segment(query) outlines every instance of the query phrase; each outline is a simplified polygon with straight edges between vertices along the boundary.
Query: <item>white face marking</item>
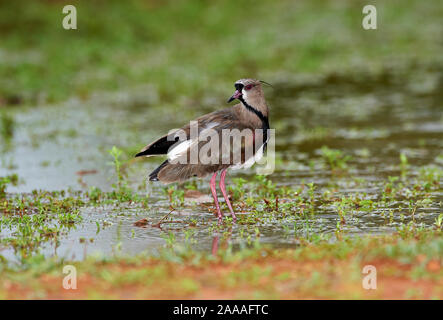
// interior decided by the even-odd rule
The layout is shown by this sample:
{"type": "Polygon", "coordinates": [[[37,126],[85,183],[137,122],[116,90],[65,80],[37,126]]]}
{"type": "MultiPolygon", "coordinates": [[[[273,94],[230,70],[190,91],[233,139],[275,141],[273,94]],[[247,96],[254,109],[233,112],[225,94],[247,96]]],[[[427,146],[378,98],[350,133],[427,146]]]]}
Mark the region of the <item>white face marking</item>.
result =
{"type": "Polygon", "coordinates": [[[248,102],[248,93],[247,92],[243,87],[242,91],[242,95],[245,101],[248,102]]]}

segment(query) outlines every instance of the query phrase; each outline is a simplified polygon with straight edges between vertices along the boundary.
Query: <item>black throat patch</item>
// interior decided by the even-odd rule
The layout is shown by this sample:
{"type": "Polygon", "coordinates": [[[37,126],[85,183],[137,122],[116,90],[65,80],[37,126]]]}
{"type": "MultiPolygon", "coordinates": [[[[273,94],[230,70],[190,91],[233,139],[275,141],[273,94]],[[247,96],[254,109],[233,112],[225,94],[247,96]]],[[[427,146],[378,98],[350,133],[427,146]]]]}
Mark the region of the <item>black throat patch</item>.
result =
{"type": "Polygon", "coordinates": [[[242,98],[244,97],[239,97],[239,99],[243,105],[248,111],[252,112],[257,115],[262,122],[263,135],[264,139],[264,152],[266,149],[268,138],[268,129],[270,129],[268,117],[263,115],[263,113],[250,105],[242,98]]]}
{"type": "Polygon", "coordinates": [[[263,125],[262,128],[267,130],[267,129],[271,128],[269,126],[269,122],[268,117],[264,116],[263,113],[250,105],[242,98],[244,97],[239,97],[239,99],[246,108],[248,110],[252,112],[257,115],[262,122],[263,125]]]}

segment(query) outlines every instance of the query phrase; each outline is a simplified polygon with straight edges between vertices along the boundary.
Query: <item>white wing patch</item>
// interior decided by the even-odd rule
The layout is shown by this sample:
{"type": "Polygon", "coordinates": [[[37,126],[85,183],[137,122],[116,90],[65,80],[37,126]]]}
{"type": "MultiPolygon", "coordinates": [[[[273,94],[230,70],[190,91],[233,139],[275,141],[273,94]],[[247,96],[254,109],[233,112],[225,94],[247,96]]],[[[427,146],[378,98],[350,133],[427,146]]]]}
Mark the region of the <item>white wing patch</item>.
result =
{"type": "Polygon", "coordinates": [[[181,142],[167,153],[168,159],[170,161],[172,161],[176,159],[186,152],[189,149],[193,142],[193,140],[186,140],[182,142],[181,142]]]}
{"type": "Polygon", "coordinates": [[[257,151],[254,156],[251,157],[243,163],[237,164],[232,166],[231,168],[232,170],[247,169],[249,168],[257,162],[262,158],[264,153],[263,151],[264,145],[262,145],[257,151]]]}
{"type": "Polygon", "coordinates": [[[219,123],[217,122],[211,122],[207,124],[200,133],[201,134],[207,130],[211,129],[219,125],[219,123]]]}
{"type": "MultiPolygon", "coordinates": [[[[172,162],[173,161],[186,153],[191,147],[192,146],[199,141],[199,137],[192,137],[192,139],[186,140],[185,140],[177,145],[175,147],[168,151],[167,156],[168,156],[168,160],[172,162]]],[[[207,130],[211,129],[215,127],[220,124],[217,122],[212,122],[208,124],[200,131],[199,135],[203,134],[207,130]]]]}

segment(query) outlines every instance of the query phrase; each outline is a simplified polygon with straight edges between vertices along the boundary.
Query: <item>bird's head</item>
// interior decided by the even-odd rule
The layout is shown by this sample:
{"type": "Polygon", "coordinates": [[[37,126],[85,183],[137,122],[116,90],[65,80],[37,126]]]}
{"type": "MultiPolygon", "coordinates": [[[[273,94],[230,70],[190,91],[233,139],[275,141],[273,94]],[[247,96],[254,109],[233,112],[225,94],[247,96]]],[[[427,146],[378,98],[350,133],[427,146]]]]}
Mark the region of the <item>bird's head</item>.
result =
{"type": "Polygon", "coordinates": [[[250,103],[253,101],[263,98],[263,93],[261,84],[265,82],[259,80],[253,79],[241,79],[236,81],[234,85],[236,90],[233,95],[229,98],[228,103],[236,99],[237,99],[243,102],[250,103]]]}

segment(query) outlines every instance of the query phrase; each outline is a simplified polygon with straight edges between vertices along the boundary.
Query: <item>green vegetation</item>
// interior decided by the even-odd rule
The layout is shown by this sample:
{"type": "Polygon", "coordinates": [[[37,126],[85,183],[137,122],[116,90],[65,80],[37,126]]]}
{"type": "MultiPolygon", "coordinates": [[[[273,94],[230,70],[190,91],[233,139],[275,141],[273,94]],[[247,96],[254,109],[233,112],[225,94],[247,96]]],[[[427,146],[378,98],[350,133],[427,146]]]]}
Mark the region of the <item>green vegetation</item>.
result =
{"type": "Polygon", "coordinates": [[[351,238],[335,243],[321,241],[313,245],[304,245],[294,249],[275,249],[265,246],[259,246],[234,252],[231,247],[221,248],[217,255],[213,255],[182,249],[175,244],[174,235],[171,231],[167,239],[168,247],[162,250],[160,257],[148,257],[140,255],[134,257],[118,256],[106,259],[91,257],[82,262],[71,262],[81,273],[75,292],[63,289],[61,285],[64,275],[62,271],[67,262],[50,259],[45,259],[41,256],[27,259],[25,265],[34,267],[19,272],[3,266],[0,282],[0,298],[103,298],[107,299],[124,298],[169,298],[214,299],[226,297],[227,292],[231,299],[258,298],[267,299],[336,298],[439,299],[442,293],[440,261],[435,258],[441,256],[443,245],[441,231],[422,230],[400,240],[395,236],[351,238]],[[377,269],[378,285],[377,290],[366,290],[362,288],[362,270],[365,265],[375,265],[377,269]],[[404,279],[413,279],[415,292],[411,297],[411,288],[404,288],[404,279]]]}
{"type": "Polygon", "coordinates": [[[156,2],[136,0],[126,1],[113,0],[104,2],[96,0],[76,2],[78,14],[78,30],[64,30],[61,25],[63,3],[43,1],[9,1],[0,3],[0,50],[3,62],[0,66],[0,100],[7,104],[12,104],[59,101],[74,96],[85,98],[95,91],[120,89],[148,83],[158,91],[159,104],[180,100],[184,95],[192,100],[206,95],[221,94],[226,85],[243,75],[278,81],[280,77],[292,78],[293,73],[354,69],[352,61],[364,61],[365,65],[378,69],[396,57],[397,62],[417,57],[429,61],[441,48],[435,36],[440,30],[441,4],[422,1],[392,1],[378,4],[380,30],[375,32],[362,30],[361,25],[363,3],[350,0],[339,6],[333,1],[305,1],[296,3],[292,1],[244,1],[226,0],[222,4],[197,0],[156,2]]]}
{"type": "Polygon", "coordinates": [[[0,231],[8,231],[9,236],[5,236],[0,239],[0,244],[12,247],[17,252],[19,257],[23,258],[39,252],[43,243],[51,240],[58,241],[57,238],[68,231],[76,223],[81,221],[81,217],[78,213],[78,207],[84,204],[79,198],[68,196],[66,197],[64,192],[36,192],[29,196],[21,196],[9,197],[0,202],[0,209],[2,213],[0,217],[0,231]]]}
{"type": "MultiPolygon", "coordinates": [[[[77,2],[78,30],[62,30],[62,3],[55,1],[1,1],[0,7],[0,298],[74,298],[73,293],[61,287],[63,265],[72,264],[78,267],[80,279],[76,298],[442,298],[442,195],[443,161],[441,134],[441,89],[443,69],[441,34],[443,3],[413,0],[377,3],[379,30],[367,31],[361,29],[362,1],[200,1],[93,0],[77,2]],[[162,160],[132,158],[142,145],[197,116],[223,106],[234,80],[248,76],[272,82],[273,88],[265,88],[270,108],[270,126],[276,129],[276,168],[272,176],[260,176],[251,171],[229,174],[228,191],[238,217],[236,224],[228,214],[218,226],[206,181],[196,180],[165,186],[146,182],[146,174],[162,160]],[[380,277],[380,290],[372,293],[361,289],[361,271],[365,264],[374,264],[380,277]],[[71,258],[70,245],[87,256],[71,258]],[[103,257],[90,256],[90,246],[103,252],[103,257]]],[[[230,212],[221,200],[222,212],[230,212]]]]}
{"type": "Polygon", "coordinates": [[[339,150],[331,149],[324,145],[321,149],[322,156],[324,157],[332,171],[343,170],[347,169],[347,162],[352,159],[352,157],[348,155],[343,155],[343,153],[339,150]]]}
{"type": "Polygon", "coordinates": [[[2,145],[2,147],[0,151],[3,151],[10,147],[10,143],[12,138],[13,138],[14,132],[15,122],[13,117],[7,113],[1,110],[0,111],[0,142],[2,145]]]}
{"type": "Polygon", "coordinates": [[[16,175],[9,175],[11,176],[1,177],[0,178],[0,200],[5,199],[6,195],[6,188],[8,185],[9,184],[17,185],[18,181],[18,176],[16,175]]]}
{"type": "MultiPolygon", "coordinates": [[[[333,188],[318,187],[313,183],[302,184],[298,188],[279,187],[266,176],[257,176],[249,182],[241,178],[235,179],[235,185],[228,187],[234,201],[234,209],[238,212],[248,212],[248,214],[240,214],[236,223],[238,239],[246,245],[251,245],[260,238],[262,228],[269,225],[282,229],[287,238],[293,237],[299,243],[315,243],[331,238],[332,234],[322,234],[322,230],[312,225],[312,219],[315,215],[333,212],[338,216],[335,237],[338,241],[346,237],[354,225],[353,220],[363,218],[366,213],[377,211],[385,220],[382,226],[394,226],[400,236],[410,237],[416,232],[429,229],[420,221],[423,217],[422,211],[434,203],[433,195],[441,192],[440,180],[443,173],[442,169],[425,167],[421,169],[420,174],[416,179],[400,180],[400,177],[389,177],[388,181],[379,183],[379,193],[376,198],[371,199],[362,194],[343,194],[333,188]]],[[[104,192],[94,186],[86,192],[56,192],[34,191],[31,195],[21,196],[7,196],[5,191],[9,183],[17,183],[18,176],[1,178],[0,208],[4,214],[0,217],[0,230],[8,230],[8,236],[1,239],[2,244],[15,248],[22,259],[27,256],[39,253],[42,243],[55,239],[83,220],[79,209],[86,206],[94,206],[111,205],[115,207],[140,206],[145,210],[149,210],[148,197],[134,191],[128,185],[127,180],[121,172],[120,151],[114,146],[111,153],[118,181],[110,192],[104,192]]],[[[178,229],[165,229],[165,242],[171,246],[175,243],[176,237],[172,230],[185,233],[185,243],[191,249],[198,236],[193,231],[196,226],[204,227],[205,223],[200,222],[191,216],[178,219],[171,212],[179,211],[187,206],[184,202],[186,190],[195,190],[193,183],[182,186],[164,187],[164,195],[169,198],[171,211],[162,218],[155,221],[146,221],[142,225],[157,226],[178,223],[182,226],[178,229]]],[[[232,219],[226,215],[224,225],[216,225],[215,219],[208,229],[209,233],[229,231],[233,224],[232,219]]],[[[431,229],[441,230],[441,213],[435,220],[431,229]]],[[[213,211],[204,204],[197,205],[206,210],[213,211]]],[[[227,239],[233,235],[228,232],[222,237],[227,239]]],[[[366,181],[360,181],[360,186],[364,187],[366,181]]],[[[97,234],[101,231],[97,221],[97,234]]]]}

